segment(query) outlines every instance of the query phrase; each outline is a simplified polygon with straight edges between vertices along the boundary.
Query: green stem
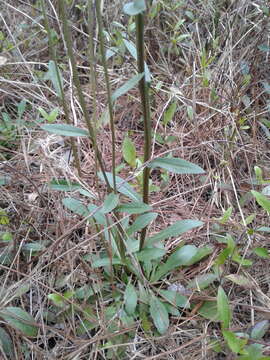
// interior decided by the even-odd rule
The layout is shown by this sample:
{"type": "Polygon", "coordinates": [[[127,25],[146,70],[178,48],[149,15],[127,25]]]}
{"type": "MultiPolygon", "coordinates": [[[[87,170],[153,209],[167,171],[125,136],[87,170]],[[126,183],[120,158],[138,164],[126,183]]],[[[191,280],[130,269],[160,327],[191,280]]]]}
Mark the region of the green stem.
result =
{"type": "MultiPolygon", "coordinates": [[[[58,102],[60,106],[62,105],[64,112],[65,116],[65,120],[67,124],[71,124],[72,123],[70,119],[68,106],[65,97],[60,77],[59,68],[58,68],[56,52],[56,47],[53,43],[52,35],[51,33],[51,29],[49,25],[49,22],[45,7],[44,0],[42,2],[42,9],[44,20],[45,28],[47,32],[48,36],[49,50],[50,58],[54,61],[56,70],[58,85],[59,83],[60,92],[60,96],[57,97],[58,102]]],[[[78,172],[80,178],[82,174],[81,169],[77,146],[74,139],[72,137],[71,139],[71,144],[72,152],[74,156],[75,164],[75,166],[78,172]]]]}
{"type": "MultiPolygon", "coordinates": [[[[151,117],[150,113],[149,90],[149,85],[145,82],[145,75],[140,81],[139,86],[142,108],[144,124],[144,161],[145,163],[150,159],[151,155],[151,117]]],[[[136,26],[137,64],[139,73],[143,73],[145,69],[144,68],[144,18],[143,14],[137,14],[136,17],[136,26]]],[[[149,203],[149,190],[150,168],[146,166],[143,171],[143,202],[147,204],[149,203]]],[[[140,249],[144,248],[145,236],[146,238],[147,226],[143,229],[142,229],[140,241],[140,249]]]]}
{"type": "Polygon", "coordinates": [[[105,53],[104,37],[103,30],[103,24],[100,6],[100,0],[96,0],[95,4],[96,6],[96,13],[98,25],[100,45],[100,49],[103,69],[104,69],[104,73],[108,100],[108,104],[110,123],[111,132],[112,148],[112,165],[113,183],[113,187],[115,194],[116,192],[116,170],[115,147],[115,129],[113,115],[113,103],[111,97],[111,90],[107,65],[105,53]]]}
{"type": "Polygon", "coordinates": [[[66,13],[65,2],[64,0],[59,0],[59,9],[61,14],[61,18],[63,25],[63,30],[64,38],[66,43],[68,56],[71,64],[73,75],[73,80],[77,90],[78,94],[79,101],[82,108],[83,113],[91,140],[96,154],[95,154],[102,172],[105,181],[108,189],[111,189],[108,179],[106,175],[105,168],[103,162],[102,156],[98,148],[94,130],[91,121],[86,105],[78,75],[75,59],[72,46],[72,39],[70,31],[68,25],[66,13]]]}

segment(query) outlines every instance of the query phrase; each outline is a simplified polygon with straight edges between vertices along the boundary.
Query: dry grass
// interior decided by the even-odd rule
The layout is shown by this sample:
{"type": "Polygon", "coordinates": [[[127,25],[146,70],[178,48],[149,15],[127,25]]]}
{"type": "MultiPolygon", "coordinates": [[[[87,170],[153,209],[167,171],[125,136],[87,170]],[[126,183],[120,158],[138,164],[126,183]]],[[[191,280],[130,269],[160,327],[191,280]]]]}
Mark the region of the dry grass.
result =
{"type": "MultiPolygon", "coordinates": [[[[121,280],[118,292],[99,270],[91,268],[91,256],[103,249],[100,233],[84,219],[67,211],[61,201],[67,194],[51,190],[48,185],[53,177],[80,183],[97,197],[96,204],[100,206],[104,190],[95,180],[95,161],[91,145],[87,139],[78,141],[83,176],[79,178],[70,158],[70,143],[59,137],[41,131],[38,108],[42,107],[48,112],[58,106],[53,88],[43,78],[49,59],[47,44],[40,12],[30,1],[2,1],[1,28],[5,38],[1,45],[3,53],[8,59],[7,64],[0,68],[0,111],[8,113],[14,125],[17,118],[17,103],[26,98],[28,104],[19,128],[13,127],[8,136],[0,134],[1,156],[0,175],[6,179],[6,185],[0,187],[0,206],[8,218],[8,224],[2,224],[0,230],[13,235],[11,245],[1,247],[1,253],[11,258],[0,263],[1,278],[0,307],[17,306],[32,314],[39,330],[36,338],[28,338],[1,320],[1,325],[11,336],[15,350],[14,359],[234,359],[231,355],[217,354],[211,350],[210,340],[221,339],[219,326],[201,317],[197,311],[205,298],[214,297],[211,291],[191,295],[195,305],[192,311],[186,310],[178,317],[172,317],[169,333],[159,337],[143,330],[142,324],[123,322],[113,312],[113,300],[120,309],[121,280]],[[55,307],[47,295],[79,290],[86,285],[95,292],[90,304],[83,295],[79,300],[72,297],[66,300],[66,307],[55,307]],[[29,243],[41,243],[45,248],[41,253],[33,254],[26,249],[29,243]],[[84,319],[93,320],[93,329],[80,332],[84,319]]],[[[206,226],[181,238],[194,245],[211,244],[214,248],[213,255],[196,265],[173,274],[167,283],[180,282],[185,285],[197,275],[207,272],[221,248],[215,240],[215,221],[228,207],[233,206],[233,215],[221,232],[234,236],[245,253],[254,261],[253,266],[242,269],[250,281],[250,288],[226,284],[234,312],[232,330],[243,331],[270,315],[269,261],[252,255],[252,249],[257,246],[269,248],[269,240],[263,235],[242,235],[244,228],[240,222],[251,214],[256,214],[252,228],[268,223],[268,218],[248,194],[251,188],[261,191],[262,186],[254,184],[254,165],[262,168],[265,179],[269,179],[270,159],[268,134],[262,124],[263,119],[269,120],[269,94],[262,85],[269,77],[269,53],[260,51],[258,46],[269,43],[269,18],[263,14],[262,7],[267,7],[267,1],[187,1],[172,12],[173,1],[159,1],[161,8],[159,15],[149,20],[146,29],[147,62],[153,75],[152,92],[152,118],[156,142],[153,147],[153,156],[169,152],[183,159],[197,163],[207,171],[203,180],[195,176],[171,175],[169,182],[162,185],[161,190],[151,194],[151,203],[159,216],[149,231],[154,233],[177,220],[189,218],[202,219],[206,226]],[[165,128],[162,117],[171,99],[177,100],[178,107],[172,122],[165,128]],[[178,33],[191,36],[175,48],[171,40],[177,33],[173,28],[180,18],[185,20],[178,33]],[[158,135],[173,136],[173,141],[162,144],[158,141],[158,135]],[[204,70],[202,56],[204,48],[211,62],[204,70]],[[203,86],[203,77],[208,77],[208,84],[203,86]]],[[[115,111],[115,122],[117,126],[117,164],[123,162],[121,148],[127,130],[136,145],[138,155],[142,155],[143,139],[138,93],[133,89],[129,94],[120,98],[115,111]]],[[[77,61],[90,112],[93,100],[88,91],[89,66],[84,50],[87,39],[85,19],[74,6],[70,10],[77,61]]],[[[84,120],[75,93],[71,88],[72,80],[63,47],[61,52],[65,90],[76,126],[84,126],[84,120]]],[[[130,77],[133,59],[126,53],[124,57],[109,62],[112,85],[115,89],[130,77]]],[[[98,135],[99,146],[109,170],[111,161],[110,134],[108,124],[100,124],[98,135]]],[[[104,5],[107,32],[117,36],[112,20],[127,22],[126,18],[121,18],[121,5],[110,6],[104,5]]],[[[97,103],[99,116],[106,111],[106,93],[102,68],[97,67],[98,82],[97,103]]],[[[58,20],[55,16],[56,1],[48,2],[52,23],[59,34],[58,20]]],[[[126,166],[119,172],[122,177],[136,179],[132,170],[126,166]]],[[[153,184],[161,186],[161,174],[157,171],[152,174],[153,184]]],[[[166,246],[171,251],[179,244],[180,238],[167,241],[166,246]]],[[[266,346],[264,355],[270,355],[269,334],[260,342],[266,346]]],[[[230,264],[230,273],[238,273],[239,265],[230,264]]],[[[75,191],[74,196],[88,203],[88,199],[75,191]]]]}

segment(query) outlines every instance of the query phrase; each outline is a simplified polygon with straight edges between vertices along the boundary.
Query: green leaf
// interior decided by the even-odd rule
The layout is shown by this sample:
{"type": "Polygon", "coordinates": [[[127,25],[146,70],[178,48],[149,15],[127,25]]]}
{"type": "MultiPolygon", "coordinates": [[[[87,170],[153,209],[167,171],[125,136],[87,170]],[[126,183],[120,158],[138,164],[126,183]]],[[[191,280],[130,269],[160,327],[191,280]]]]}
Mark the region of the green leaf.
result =
{"type": "Polygon", "coordinates": [[[0,349],[2,349],[7,357],[14,359],[15,360],[13,343],[9,334],[1,327],[0,328],[0,349]]]}
{"type": "Polygon", "coordinates": [[[160,232],[151,237],[147,239],[146,244],[146,246],[150,245],[156,242],[164,240],[171,237],[176,237],[196,227],[202,226],[204,224],[201,221],[188,219],[189,220],[180,220],[169,226],[165,229],[160,231],[160,232]]]}
{"type": "Polygon", "coordinates": [[[111,212],[117,205],[119,201],[119,196],[118,194],[110,193],[110,194],[106,196],[103,206],[101,210],[104,214],[111,212]]]}
{"type": "Polygon", "coordinates": [[[46,131],[50,132],[57,135],[73,137],[85,137],[89,136],[89,135],[88,131],[84,130],[85,129],[78,128],[74,126],[65,124],[45,124],[47,125],[42,125],[41,128],[46,131]]]}
{"type": "Polygon", "coordinates": [[[31,243],[27,243],[22,246],[22,249],[25,251],[32,252],[36,252],[43,251],[45,248],[46,247],[42,244],[38,242],[34,243],[33,242],[31,243]]]}
{"type": "Polygon", "coordinates": [[[126,231],[127,234],[130,235],[144,228],[154,220],[155,220],[158,215],[157,213],[145,213],[147,214],[140,215],[134,222],[126,231]]]}
{"type": "Polygon", "coordinates": [[[187,264],[185,264],[185,266],[189,266],[194,264],[198,262],[205,257],[212,253],[213,251],[212,247],[208,246],[204,246],[202,247],[197,249],[197,252],[187,264]]]}
{"type": "Polygon", "coordinates": [[[184,296],[175,291],[167,290],[160,290],[159,292],[162,297],[163,295],[163,298],[167,300],[167,301],[175,306],[182,308],[190,308],[190,304],[186,296],[184,296]]]}
{"type": "Polygon", "coordinates": [[[249,287],[251,287],[252,284],[249,279],[245,277],[242,275],[235,274],[231,274],[224,277],[226,278],[234,283],[235,283],[240,286],[249,287]]]}
{"type": "Polygon", "coordinates": [[[79,189],[79,193],[84,196],[89,198],[96,199],[97,199],[97,196],[93,193],[87,190],[83,189],[79,189]]]}
{"type": "Polygon", "coordinates": [[[224,338],[226,341],[229,347],[233,352],[237,354],[242,353],[243,348],[246,344],[248,340],[246,339],[241,339],[236,336],[233,332],[229,331],[223,330],[222,335],[223,333],[224,338]]]}
{"type": "Polygon", "coordinates": [[[214,301],[205,301],[201,307],[199,308],[198,313],[205,318],[210,320],[216,322],[220,321],[217,312],[217,303],[214,301]]]}
{"type": "Polygon", "coordinates": [[[127,203],[119,205],[116,209],[116,211],[120,212],[124,212],[130,214],[140,214],[152,210],[152,207],[142,202],[130,202],[132,203],[127,203]]]}
{"type": "Polygon", "coordinates": [[[168,266],[171,270],[179,266],[181,266],[185,265],[189,263],[190,259],[192,259],[197,252],[198,250],[196,246],[192,245],[185,245],[172,253],[166,262],[166,266],[168,266]]]}
{"type": "Polygon", "coordinates": [[[69,197],[71,198],[64,198],[62,201],[63,205],[71,211],[77,214],[85,217],[89,215],[89,211],[87,209],[79,200],[69,197]]]}
{"type": "Polygon", "coordinates": [[[152,296],[150,300],[150,314],[153,320],[156,327],[160,334],[164,334],[168,330],[169,324],[169,319],[168,312],[166,308],[162,302],[156,297],[152,296]]]}
{"type": "Polygon", "coordinates": [[[126,136],[123,143],[122,150],[123,156],[125,160],[131,167],[135,168],[136,166],[136,149],[134,144],[128,136],[126,136]]]}
{"type": "Polygon", "coordinates": [[[197,250],[196,246],[192,245],[186,245],[176,250],[168,259],[165,264],[160,265],[155,273],[152,275],[151,280],[155,282],[172,270],[180,266],[182,266],[189,262],[192,257],[196,254],[197,250]]]}
{"type": "Polygon", "coordinates": [[[163,122],[164,126],[168,126],[166,125],[172,121],[170,120],[172,120],[177,108],[177,102],[175,101],[176,102],[172,102],[168,108],[166,110],[163,117],[163,122]]]}
{"type": "Polygon", "coordinates": [[[116,99],[124,94],[125,94],[131,89],[137,85],[139,81],[143,78],[144,74],[144,72],[134,76],[130,79],[123,85],[115,91],[112,95],[112,101],[115,101],[116,99]]]}
{"type": "Polygon", "coordinates": [[[220,223],[222,224],[226,224],[230,218],[232,213],[233,208],[231,207],[229,207],[224,213],[222,217],[219,220],[220,223]]]}
{"type": "Polygon", "coordinates": [[[263,346],[264,345],[255,343],[248,346],[245,346],[244,351],[245,351],[245,355],[240,356],[236,359],[239,360],[270,360],[270,357],[264,357],[263,354],[263,346]]]}
{"type": "Polygon", "coordinates": [[[118,258],[112,258],[112,261],[110,258],[106,257],[107,258],[101,258],[94,261],[93,260],[92,266],[93,268],[104,267],[111,266],[111,264],[114,265],[121,265],[122,263],[120,259],[118,258]]]}
{"type": "Polygon", "coordinates": [[[164,303],[164,305],[166,308],[167,312],[173,316],[178,317],[182,316],[181,315],[180,311],[174,306],[169,304],[170,303],[164,303]]]}
{"type": "Polygon", "coordinates": [[[52,301],[53,304],[58,307],[64,308],[67,304],[64,300],[65,300],[63,296],[58,294],[52,294],[54,293],[50,294],[49,293],[48,298],[51,302],[52,301]]]}
{"type": "Polygon", "coordinates": [[[269,255],[268,249],[262,247],[258,247],[253,250],[256,255],[261,257],[264,258],[270,258],[270,253],[269,255]]]}
{"type": "Polygon", "coordinates": [[[208,274],[200,275],[196,276],[196,278],[189,283],[187,287],[188,288],[194,289],[200,291],[203,289],[207,288],[210,284],[214,282],[218,277],[216,274],[210,273],[208,274]]]}
{"type": "Polygon", "coordinates": [[[4,177],[1,177],[0,180],[0,186],[6,185],[7,181],[8,180],[4,177]]]}
{"type": "Polygon", "coordinates": [[[97,224],[107,226],[107,221],[105,216],[97,206],[93,204],[89,204],[87,207],[89,211],[89,214],[94,212],[93,216],[97,224]]]}
{"type": "Polygon", "coordinates": [[[0,311],[0,317],[6,321],[10,326],[21,331],[25,336],[34,337],[36,337],[38,333],[38,329],[36,325],[34,325],[35,321],[35,320],[32,315],[29,314],[25,311],[20,308],[16,307],[6,307],[0,311]],[[33,323],[33,325],[32,325],[28,323],[33,323]]]}
{"type": "Polygon", "coordinates": [[[251,334],[251,338],[257,340],[258,340],[262,339],[267,332],[269,328],[269,320],[263,320],[256,324],[252,329],[251,334]]]}
{"type": "Polygon", "coordinates": [[[256,198],[256,200],[261,207],[269,213],[270,213],[270,200],[264,195],[256,191],[252,190],[251,191],[252,195],[256,198]]]}
{"type": "Polygon", "coordinates": [[[154,168],[159,167],[174,173],[179,174],[202,174],[205,172],[202,168],[197,165],[182,159],[176,158],[159,158],[150,162],[149,167],[154,168]]]}
{"type": "Polygon", "coordinates": [[[124,5],[123,10],[125,14],[132,16],[137,15],[141,13],[146,10],[145,0],[134,0],[133,1],[128,3],[124,5]]]}
{"type": "MultiPolygon", "coordinates": [[[[135,201],[141,202],[141,196],[135,191],[131,185],[130,185],[124,180],[120,177],[116,176],[116,179],[117,191],[125,195],[132,200],[135,201]]],[[[113,189],[113,178],[112,173],[106,172],[106,175],[108,179],[110,185],[113,189]]],[[[104,179],[103,174],[100,172],[98,172],[98,177],[104,182],[105,182],[104,179]]]]}
{"type": "Polygon", "coordinates": [[[157,259],[162,257],[166,254],[166,250],[165,249],[153,248],[146,248],[146,249],[139,251],[141,252],[136,253],[136,255],[139,261],[144,262],[145,262],[157,259]]]}
{"type": "Polygon", "coordinates": [[[137,304],[138,297],[137,294],[135,287],[131,284],[128,284],[125,291],[124,296],[125,309],[128,315],[133,315],[135,311],[137,304]]]}
{"type": "Polygon", "coordinates": [[[49,185],[50,189],[54,190],[63,191],[72,191],[76,190],[81,189],[81,185],[77,183],[71,183],[65,180],[61,180],[55,179],[51,181],[49,185]]]}
{"type": "Polygon", "coordinates": [[[238,252],[235,252],[232,257],[232,260],[244,266],[251,266],[253,264],[252,260],[246,259],[240,256],[238,252]]]}
{"type": "Polygon", "coordinates": [[[62,75],[59,68],[55,62],[56,61],[50,60],[49,62],[48,71],[45,76],[44,79],[45,80],[50,80],[52,83],[56,92],[59,97],[62,97],[62,94],[61,89],[63,89],[63,80],[62,75]],[[59,82],[60,79],[60,84],[59,82]],[[57,73],[58,71],[58,75],[57,73]],[[58,76],[59,74],[59,78],[58,76]]]}
{"type": "Polygon", "coordinates": [[[259,46],[258,44],[258,49],[264,52],[269,52],[270,51],[270,47],[266,44],[260,44],[259,46]]]}
{"type": "MultiPolygon", "coordinates": [[[[137,62],[137,52],[136,48],[132,42],[125,39],[123,39],[123,41],[126,47],[129,52],[133,57],[137,62]]],[[[147,83],[151,82],[151,74],[149,69],[145,61],[144,63],[145,80],[147,83]]]]}
{"type": "Polygon", "coordinates": [[[229,328],[230,324],[231,316],[231,312],[228,299],[226,294],[221,286],[220,285],[218,289],[217,302],[217,308],[219,319],[221,320],[223,328],[229,328]]]}
{"type": "Polygon", "coordinates": [[[261,227],[256,229],[256,231],[265,232],[270,233],[270,227],[263,226],[261,227]]]}

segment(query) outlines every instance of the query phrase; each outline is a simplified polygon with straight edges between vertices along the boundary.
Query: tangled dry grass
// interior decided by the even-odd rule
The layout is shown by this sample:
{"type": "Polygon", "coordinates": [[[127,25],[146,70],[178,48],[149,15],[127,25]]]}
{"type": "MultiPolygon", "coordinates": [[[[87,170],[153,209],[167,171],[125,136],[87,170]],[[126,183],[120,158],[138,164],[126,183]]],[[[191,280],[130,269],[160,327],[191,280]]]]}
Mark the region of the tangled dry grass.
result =
{"type": "MultiPolygon", "coordinates": [[[[0,44],[7,63],[0,67],[0,111],[9,114],[12,124],[10,131],[0,135],[1,155],[0,174],[5,183],[0,187],[1,231],[12,233],[13,241],[7,245],[1,242],[1,309],[7,306],[19,306],[34,316],[38,336],[31,339],[1,320],[1,325],[7,330],[14,344],[14,359],[230,359],[234,356],[214,353],[210,340],[220,339],[220,331],[217,324],[205,319],[197,312],[204,299],[211,298],[211,294],[192,295],[196,305],[192,311],[183,311],[180,317],[172,317],[169,334],[158,337],[144,331],[140,323],[122,323],[108,306],[119,295],[110,290],[110,282],[104,279],[102,272],[91,268],[88,256],[101,250],[100,234],[82,218],[67,211],[61,201],[66,194],[51,189],[49,185],[52,179],[66,179],[80,184],[96,198],[95,203],[99,206],[104,190],[96,181],[93,149],[88,140],[78,140],[82,173],[80,178],[73,164],[69,140],[40,131],[41,118],[37,108],[41,107],[49,112],[58,106],[55,93],[49,81],[43,79],[49,60],[46,35],[38,2],[15,0],[1,1],[0,27],[4,38],[0,44]],[[56,308],[48,297],[49,293],[61,295],[66,291],[75,292],[81,290],[79,301],[66,297],[66,307],[56,308]],[[28,102],[22,119],[18,122],[18,104],[24,99],[28,102]],[[92,289],[94,294],[91,306],[84,298],[84,289],[92,289]],[[29,244],[42,244],[42,252],[29,251],[29,244]],[[85,311],[95,326],[86,328],[85,311]]],[[[269,12],[266,16],[267,2],[262,0],[252,1],[187,1],[171,12],[174,2],[160,1],[160,15],[149,17],[145,32],[146,38],[147,62],[153,76],[151,95],[154,146],[153,156],[171,152],[176,156],[197,163],[206,170],[204,179],[195,176],[171,175],[169,181],[162,181],[160,173],[152,172],[152,182],[161,189],[151,194],[151,203],[159,216],[149,231],[153,233],[179,219],[191,218],[204,220],[206,226],[185,236],[186,243],[199,244],[211,244],[215,251],[207,260],[174,274],[170,279],[170,283],[179,281],[185,285],[190,280],[209,269],[220,249],[215,240],[215,219],[219,218],[229,206],[233,206],[233,214],[224,231],[235,237],[248,253],[256,246],[270,248],[266,235],[242,237],[243,229],[241,222],[251,214],[256,214],[253,227],[268,223],[269,219],[249,195],[250,188],[261,190],[263,185],[254,183],[254,165],[262,168],[264,179],[269,180],[270,159],[269,144],[269,132],[264,121],[269,121],[269,88],[264,85],[269,77],[269,51],[262,51],[262,45],[269,44],[269,12]],[[178,107],[171,122],[165,127],[162,117],[171,101],[177,101],[178,107]],[[188,40],[175,44],[171,39],[185,33],[188,40]],[[180,18],[185,20],[179,29],[175,26],[180,18]]],[[[230,301],[234,311],[232,330],[243,331],[270,315],[269,261],[250,255],[254,265],[243,270],[250,281],[250,287],[231,286],[230,301]]],[[[138,95],[135,89],[119,99],[115,112],[117,143],[117,165],[123,164],[122,145],[127,130],[135,145],[138,155],[142,155],[143,135],[138,95]]],[[[90,112],[93,100],[89,92],[89,64],[84,50],[87,42],[86,19],[72,2],[70,9],[78,68],[90,112]]],[[[98,140],[107,168],[111,166],[110,130],[106,118],[106,92],[102,68],[98,66],[97,110],[103,120],[98,127],[98,140]]],[[[72,76],[63,48],[60,44],[64,87],[75,125],[84,127],[84,119],[72,83],[72,76]]],[[[129,78],[133,60],[127,53],[109,62],[112,87],[117,88],[129,78]]],[[[113,43],[118,31],[115,21],[128,25],[126,18],[121,15],[121,1],[110,4],[105,0],[104,15],[109,43],[113,43]]],[[[62,43],[56,1],[47,1],[50,19],[62,43]]],[[[119,173],[125,178],[135,179],[133,170],[126,165],[119,173]]],[[[172,239],[165,244],[172,251],[179,244],[179,239],[172,239]]],[[[270,354],[269,333],[261,342],[266,348],[266,356],[270,354]]],[[[75,192],[85,203],[90,200],[75,192]]],[[[64,117],[59,108],[59,122],[64,117]]]]}

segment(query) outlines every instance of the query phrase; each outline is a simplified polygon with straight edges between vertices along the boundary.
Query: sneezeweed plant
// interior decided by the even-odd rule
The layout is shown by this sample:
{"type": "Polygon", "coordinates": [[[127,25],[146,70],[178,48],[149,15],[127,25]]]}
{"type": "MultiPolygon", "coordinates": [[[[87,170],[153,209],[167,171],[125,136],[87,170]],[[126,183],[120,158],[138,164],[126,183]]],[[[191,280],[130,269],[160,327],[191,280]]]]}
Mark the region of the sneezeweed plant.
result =
{"type": "MultiPolygon", "coordinates": [[[[87,205],[71,196],[63,199],[64,206],[71,211],[86,218],[89,223],[94,222],[102,235],[105,250],[97,255],[86,256],[85,260],[90,262],[93,268],[103,268],[105,278],[109,280],[116,274],[120,277],[125,289],[122,296],[116,285],[116,304],[122,304],[121,316],[123,320],[131,323],[140,318],[143,324],[149,323],[148,317],[150,316],[158,332],[164,334],[169,326],[169,314],[179,313],[178,308],[190,308],[188,297],[170,289],[158,289],[154,284],[160,284],[171,272],[180,267],[192,265],[211,253],[212,249],[208,247],[199,248],[193,245],[185,245],[183,241],[172,254],[168,255],[164,242],[167,238],[176,237],[190,230],[203,225],[202,221],[189,219],[177,221],[173,224],[153,235],[149,235],[148,227],[156,219],[158,215],[150,204],[150,176],[152,169],[163,169],[166,173],[185,174],[204,174],[203,169],[199,166],[178,158],[168,157],[150,159],[151,147],[151,125],[149,91],[151,76],[146,77],[146,66],[144,56],[144,41],[143,37],[144,13],[146,7],[144,1],[134,1],[124,6],[124,12],[129,15],[135,17],[137,40],[137,44],[135,50],[128,45],[137,61],[138,67],[138,72],[122,86],[113,92],[109,100],[114,105],[119,97],[125,94],[131,89],[138,85],[141,98],[141,104],[144,122],[144,137],[145,141],[143,162],[138,162],[134,145],[128,136],[124,139],[123,154],[126,162],[134,169],[139,165],[138,173],[140,192],[136,191],[133,186],[113,172],[99,171],[98,176],[100,181],[105,182],[108,192],[102,205],[98,207],[89,201],[87,205]]],[[[59,135],[76,137],[80,136],[89,137],[93,142],[93,135],[86,130],[65,124],[47,124],[42,126],[43,129],[59,135]]],[[[51,299],[57,307],[71,294],[63,294],[61,299],[52,295],[51,299]]],[[[68,190],[70,185],[55,182],[50,186],[63,190],[68,190]]],[[[165,120],[169,122],[175,110],[175,104],[165,120]]],[[[78,188],[84,194],[83,189],[78,188]]],[[[71,296],[77,297],[76,293],[71,296]]]]}
{"type": "MultiPolygon", "coordinates": [[[[112,93],[110,99],[113,107],[119,98],[135,86],[139,87],[144,124],[144,135],[145,143],[143,160],[137,158],[135,146],[128,136],[123,140],[123,158],[136,173],[138,191],[128,182],[116,175],[116,171],[108,172],[104,171],[105,165],[97,174],[100,181],[106,184],[108,192],[101,206],[93,205],[94,196],[79,185],[56,180],[51,183],[51,189],[66,191],[78,191],[89,199],[86,203],[71,196],[63,199],[63,205],[72,212],[84,217],[89,224],[94,224],[100,232],[105,249],[96,254],[84,255],[84,260],[95,269],[103,269],[104,280],[101,285],[92,287],[84,286],[74,291],[67,291],[62,294],[53,293],[48,296],[55,307],[64,309],[62,314],[69,317],[69,312],[74,310],[74,305],[87,298],[90,305],[96,293],[102,292],[104,299],[110,299],[111,304],[106,309],[106,318],[115,317],[116,321],[111,321],[109,327],[110,331],[116,331],[118,319],[125,326],[131,326],[139,320],[143,331],[154,334],[165,334],[169,327],[170,315],[178,316],[194,306],[190,297],[193,292],[211,288],[216,294],[216,301],[205,301],[197,312],[203,317],[220,323],[223,337],[228,348],[242,359],[251,359],[254,353],[260,359],[263,349],[259,344],[247,345],[247,335],[252,339],[263,337],[268,327],[268,322],[261,322],[254,327],[251,334],[244,335],[229,331],[232,319],[232,314],[228,298],[223,287],[224,280],[243,286],[247,284],[247,279],[241,274],[237,275],[224,273],[224,267],[233,262],[241,266],[250,266],[252,262],[241,255],[236,240],[229,234],[222,236],[221,242],[224,248],[216,258],[210,272],[196,277],[185,288],[180,284],[163,286],[165,280],[177,269],[193,265],[212,253],[212,248],[208,246],[197,247],[183,242],[169,255],[165,245],[166,240],[172,237],[177,237],[188,231],[203,225],[201,221],[192,219],[180,220],[153,235],[148,229],[158,216],[151,205],[150,197],[151,189],[150,176],[152,169],[160,169],[168,180],[168,174],[204,174],[203,168],[181,159],[168,156],[168,157],[150,159],[150,154],[152,137],[151,129],[149,90],[152,75],[150,74],[144,59],[143,26],[143,14],[146,9],[145,1],[134,1],[124,5],[124,12],[135,18],[137,42],[135,47],[124,38],[124,42],[137,61],[139,71],[123,85],[112,93]],[[212,286],[219,282],[218,291],[212,286]],[[114,290],[112,295],[111,290],[112,280],[114,290]]],[[[60,135],[76,137],[80,136],[89,137],[91,141],[95,141],[89,132],[71,125],[55,124],[43,125],[43,129],[60,135]]],[[[81,312],[82,322],[78,335],[99,327],[98,320],[91,306],[82,313],[78,305],[76,311],[81,312]]],[[[176,103],[172,101],[165,113],[163,121],[165,126],[171,121],[176,109],[176,103]]],[[[219,221],[220,225],[225,225],[233,212],[230,207],[219,221]]],[[[108,352],[108,358],[113,358],[116,354],[108,352]]],[[[218,352],[217,344],[213,342],[213,348],[218,352]]],[[[123,336],[116,341],[125,341],[125,334],[123,336]]],[[[206,72],[207,63],[203,64],[206,72]]],[[[107,342],[108,347],[114,343],[107,342]]]]}

